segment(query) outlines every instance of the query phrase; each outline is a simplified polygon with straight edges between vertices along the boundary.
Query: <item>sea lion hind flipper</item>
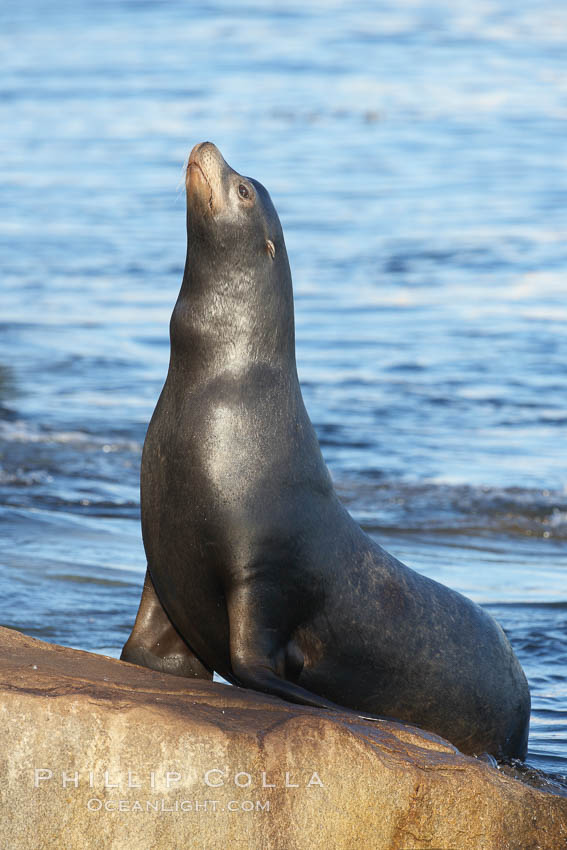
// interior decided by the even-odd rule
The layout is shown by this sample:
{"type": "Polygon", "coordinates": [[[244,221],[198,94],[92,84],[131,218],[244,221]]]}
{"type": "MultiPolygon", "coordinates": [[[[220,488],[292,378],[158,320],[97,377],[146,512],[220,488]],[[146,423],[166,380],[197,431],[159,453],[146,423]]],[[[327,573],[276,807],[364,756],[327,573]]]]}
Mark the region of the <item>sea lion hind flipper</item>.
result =
{"type": "Polygon", "coordinates": [[[214,672],[201,662],[175,628],[163,607],[156,593],[149,571],[146,571],[145,579],[139,608],[132,632],[122,650],[121,660],[162,672],[184,677],[212,680],[214,672]]]}

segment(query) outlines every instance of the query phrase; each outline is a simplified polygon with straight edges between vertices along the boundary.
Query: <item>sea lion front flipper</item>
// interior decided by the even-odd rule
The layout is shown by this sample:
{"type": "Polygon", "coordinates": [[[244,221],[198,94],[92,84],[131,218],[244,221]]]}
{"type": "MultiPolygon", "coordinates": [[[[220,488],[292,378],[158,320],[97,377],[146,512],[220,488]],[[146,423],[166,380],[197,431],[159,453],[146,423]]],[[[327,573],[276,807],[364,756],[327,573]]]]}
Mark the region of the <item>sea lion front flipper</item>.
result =
{"type": "Polygon", "coordinates": [[[212,680],[213,672],[200,661],[174,627],[163,607],[156,593],[148,570],[147,569],[140,604],[132,632],[122,650],[121,660],[147,667],[154,670],[184,677],[212,680]]]}
{"type": "Polygon", "coordinates": [[[281,598],[281,589],[264,587],[258,583],[246,582],[234,587],[227,598],[230,628],[230,657],[234,679],[242,686],[277,696],[295,703],[339,711],[348,710],[288,680],[288,676],[294,678],[299,675],[303,662],[300,648],[291,638],[289,625],[286,621],[286,607],[281,598]]]}

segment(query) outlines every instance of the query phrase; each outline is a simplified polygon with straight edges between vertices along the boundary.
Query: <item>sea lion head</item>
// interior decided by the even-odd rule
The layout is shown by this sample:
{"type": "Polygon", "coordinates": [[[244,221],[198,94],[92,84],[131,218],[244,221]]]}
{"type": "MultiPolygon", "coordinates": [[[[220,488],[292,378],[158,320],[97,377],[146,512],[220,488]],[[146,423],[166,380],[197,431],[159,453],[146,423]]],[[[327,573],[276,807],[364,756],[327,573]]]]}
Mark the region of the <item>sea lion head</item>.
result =
{"type": "Polygon", "coordinates": [[[212,363],[212,351],[219,362],[238,361],[243,365],[251,360],[270,362],[280,360],[295,361],[293,301],[291,274],[281,224],[268,192],[258,181],[240,174],[229,166],[216,146],[209,141],[195,145],[189,157],[186,178],[187,200],[187,256],[182,287],[171,325],[172,350],[202,350],[204,362],[212,363]]]}
{"type": "Polygon", "coordinates": [[[248,261],[254,259],[256,264],[260,264],[262,257],[267,263],[274,263],[277,255],[285,252],[282,230],[276,210],[266,189],[258,181],[240,174],[230,167],[214,144],[210,142],[196,144],[189,156],[186,178],[188,231],[190,241],[197,242],[200,251],[209,249],[217,255],[224,255],[228,261],[231,252],[248,261]]]}

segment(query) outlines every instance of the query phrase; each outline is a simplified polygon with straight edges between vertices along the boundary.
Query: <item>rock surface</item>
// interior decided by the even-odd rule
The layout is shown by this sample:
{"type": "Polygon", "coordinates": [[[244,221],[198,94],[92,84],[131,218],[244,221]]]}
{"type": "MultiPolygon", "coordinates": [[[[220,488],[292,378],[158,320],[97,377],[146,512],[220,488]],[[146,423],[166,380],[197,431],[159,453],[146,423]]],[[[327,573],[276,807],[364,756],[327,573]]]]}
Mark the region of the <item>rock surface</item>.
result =
{"type": "Polygon", "coordinates": [[[130,850],[305,850],[315,848],[330,850],[434,850],[561,850],[567,847],[567,799],[529,787],[494,768],[462,755],[440,738],[395,723],[358,720],[350,715],[291,705],[271,697],[215,683],[190,682],[104,657],[37,641],[7,629],[0,629],[0,675],[2,727],[0,805],[0,847],[15,850],[106,848],[130,850]]]}

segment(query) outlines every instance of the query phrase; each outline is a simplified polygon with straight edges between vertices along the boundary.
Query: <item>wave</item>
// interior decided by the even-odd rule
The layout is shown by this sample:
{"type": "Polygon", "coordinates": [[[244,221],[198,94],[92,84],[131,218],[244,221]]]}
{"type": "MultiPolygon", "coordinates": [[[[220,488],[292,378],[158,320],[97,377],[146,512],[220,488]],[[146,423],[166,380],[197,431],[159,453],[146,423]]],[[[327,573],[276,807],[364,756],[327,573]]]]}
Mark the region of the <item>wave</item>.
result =
{"type": "Polygon", "coordinates": [[[339,480],[335,483],[341,499],[365,529],[370,532],[391,531],[463,534],[482,536],[497,533],[558,540],[567,540],[567,491],[514,487],[508,488],[451,484],[437,481],[410,482],[400,481],[373,482],[339,480]]]}
{"type": "Polygon", "coordinates": [[[18,419],[11,421],[0,420],[0,441],[11,443],[65,445],[80,449],[90,450],[101,450],[106,453],[110,452],[121,451],[141,452],[142,445],[140,441],[129,439],[118,439],[102,435],[96,435],[84,430],[69,431],[53,430],[48,427],[33,425],[24,420],[18,419]]]}

